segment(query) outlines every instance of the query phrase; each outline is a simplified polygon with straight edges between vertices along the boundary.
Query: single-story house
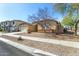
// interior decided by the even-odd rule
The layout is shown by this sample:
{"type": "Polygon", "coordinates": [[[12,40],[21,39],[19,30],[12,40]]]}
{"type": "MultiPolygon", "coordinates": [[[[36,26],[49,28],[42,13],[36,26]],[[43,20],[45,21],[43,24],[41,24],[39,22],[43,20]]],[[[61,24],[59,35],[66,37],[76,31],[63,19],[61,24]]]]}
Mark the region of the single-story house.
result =
{"type": "Polygon", "coordinates": [[[42,20],[35,22],[31,23],[33,24],[29,26],[29,30],[32,32],[48,32],[59,33],[63,33],[63,28],[59,22],[55,20],[51,19],[45,19],[47,20],[42,20]]]}

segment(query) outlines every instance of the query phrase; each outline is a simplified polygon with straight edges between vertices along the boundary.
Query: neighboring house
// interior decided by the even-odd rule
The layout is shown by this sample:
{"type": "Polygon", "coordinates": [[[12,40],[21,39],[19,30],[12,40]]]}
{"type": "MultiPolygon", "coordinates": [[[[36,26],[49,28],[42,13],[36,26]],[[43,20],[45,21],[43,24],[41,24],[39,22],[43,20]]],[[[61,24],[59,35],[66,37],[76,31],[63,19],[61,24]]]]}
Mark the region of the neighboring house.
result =
{"type": "Polygon", "coordinates": [[[59,33],[63,33],[63,28],[60,23],[55,20],[51,19],[45,19],[47,20],[43,20],[35,22],[29,27],[31,28],[30,31],[34,32],[32,31],[36,32],[34,31],[39,32],[48,32],[59,33]]]}
{"type": "Polygon", "coordinates": [[[1,28],[2,27],[5,32],[10,32],[21,31],[22,29],[21,28],[21,24],[26,22],[19,20],[12,20],[10,21],[5,21],[0,23],[1,28]]]}

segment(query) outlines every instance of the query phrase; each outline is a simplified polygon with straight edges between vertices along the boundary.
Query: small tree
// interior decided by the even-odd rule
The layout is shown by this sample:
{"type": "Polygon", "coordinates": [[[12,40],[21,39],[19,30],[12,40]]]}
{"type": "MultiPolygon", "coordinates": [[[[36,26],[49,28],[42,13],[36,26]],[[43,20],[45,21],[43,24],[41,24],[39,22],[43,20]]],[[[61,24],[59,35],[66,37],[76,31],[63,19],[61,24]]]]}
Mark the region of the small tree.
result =
{"type": "Polygon", "coordinates": [[[62,23],[64,26],[70,26],[72,31],[72,27],[74,27],[74,20],[72,19],[72,15],[69,14],[67,15],[63,18],[62,23]]]}
{"type": "Polygon", "coordinates": [[[4,31],[3,30],[1,26],[0,24],[0,31],[4,31]]]}
{"type": "Polygon", "coordinates": [[[54,7],[55,10],[63,15],[66,15],[70,12],[74,17],[75,15],[74,21],[75,33],[73,34],[77,35],[77,31],[79,20],[79,3],[60,3],[62,4],[58,3],[60,4],[55,4],[54,7]]]}

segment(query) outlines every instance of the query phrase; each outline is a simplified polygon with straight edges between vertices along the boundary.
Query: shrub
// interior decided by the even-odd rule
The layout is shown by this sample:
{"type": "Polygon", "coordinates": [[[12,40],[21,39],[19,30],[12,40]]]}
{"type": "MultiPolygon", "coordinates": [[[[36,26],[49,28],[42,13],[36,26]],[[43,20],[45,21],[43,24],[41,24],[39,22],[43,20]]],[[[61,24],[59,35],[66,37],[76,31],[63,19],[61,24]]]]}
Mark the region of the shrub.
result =
{"type": "Polygon", "coordinates": [[[22,37],[20,37],[16,40],[21,41],[23,40],[22,37]]]}
{"type": "Polygon", "coordinates": [[[28,33],[31,33],[31,30],[28,30],[28,33]]]}

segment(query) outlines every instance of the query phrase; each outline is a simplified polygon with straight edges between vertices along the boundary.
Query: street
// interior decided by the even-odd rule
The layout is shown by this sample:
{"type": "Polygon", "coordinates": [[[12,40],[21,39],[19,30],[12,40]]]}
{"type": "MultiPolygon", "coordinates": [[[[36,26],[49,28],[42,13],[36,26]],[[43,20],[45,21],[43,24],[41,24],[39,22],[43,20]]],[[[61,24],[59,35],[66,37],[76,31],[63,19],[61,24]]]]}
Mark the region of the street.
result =
{"type": "Polygon", "coordinates": [[[33,56],[31,54],[27,53],[16,48],[3,42],[1,40],[0,42],[0,56],[33,56]]]}

